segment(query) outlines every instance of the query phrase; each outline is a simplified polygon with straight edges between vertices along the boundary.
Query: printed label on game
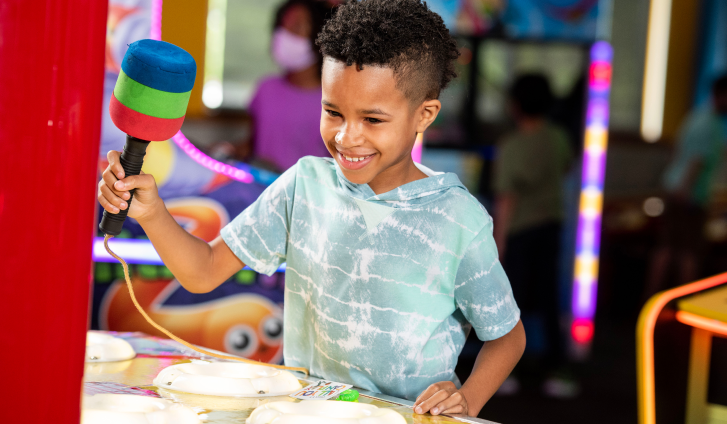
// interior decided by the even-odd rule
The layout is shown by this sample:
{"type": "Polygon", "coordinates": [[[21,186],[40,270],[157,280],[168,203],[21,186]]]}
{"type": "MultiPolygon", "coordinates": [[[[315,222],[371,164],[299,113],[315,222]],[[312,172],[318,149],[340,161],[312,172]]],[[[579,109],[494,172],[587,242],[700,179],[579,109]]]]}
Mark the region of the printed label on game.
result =
{"type": "Polygon", "coordinates": [[[354,386],[335,382],[322,380],[310,385],[291,395],[290,396],[297,399],[306,400],[316,399],[320,400],[324,400],[337,397],[344,391],[354,386]]]}

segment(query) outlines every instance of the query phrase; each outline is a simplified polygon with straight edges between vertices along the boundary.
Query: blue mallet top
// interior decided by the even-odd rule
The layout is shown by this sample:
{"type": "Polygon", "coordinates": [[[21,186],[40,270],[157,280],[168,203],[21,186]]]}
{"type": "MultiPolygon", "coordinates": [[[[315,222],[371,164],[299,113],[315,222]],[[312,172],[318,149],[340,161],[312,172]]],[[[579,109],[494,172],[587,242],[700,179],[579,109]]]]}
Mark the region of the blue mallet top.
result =
{"type": "Polygon", "coordinates": [[[184,93],[190,91],[193,87],[196,74],[196,64],[192,56],[181,48],[167,42],[148,39],[143,39],[130,44],[121,66],[122,70],[133,80],[148,87],[165,92],[176,93],[184,93]]]}

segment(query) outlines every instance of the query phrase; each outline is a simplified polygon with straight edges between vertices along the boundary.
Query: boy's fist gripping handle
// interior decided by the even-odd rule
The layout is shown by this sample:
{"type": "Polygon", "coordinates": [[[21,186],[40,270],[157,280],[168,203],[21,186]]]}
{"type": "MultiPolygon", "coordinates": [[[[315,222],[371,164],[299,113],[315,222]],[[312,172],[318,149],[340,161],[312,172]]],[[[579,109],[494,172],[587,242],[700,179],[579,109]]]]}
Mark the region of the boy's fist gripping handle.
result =
{"type": "MultiPolygon", "coordinates": [[[[127,140],[120,160],[126,176],[139,175],[149,141],[167,140],[178,132],[183,122],[196,75],[196,63],[190,54],[175,45],[161,41],[145,39],[132,43],[129,47],[122,62],[120,72],[109,105],[110,116],[117,127],[127,134],[127,140]]],[[[99,229],[109,235],[119,235],[129,209],[135,190],[131,190],[127,208],[115,215],[105,211],[99,229]]]]}
{"type": "MultiPolygon", "coordinates": [[[[125,176],[131,176],[140,174],[149,141],[140,139],[127,135],[127,140],[120,158],[120,163],[124,171],[125,176]]],[[[132,202],[135,189],[130,190],[130,197],[127,202],[128,207],[116,214],[109,213],[108,211],[103,211],[103,217],[99,225],[99,229],[105,234],[115,236],[120,234],[132,202]]]]}

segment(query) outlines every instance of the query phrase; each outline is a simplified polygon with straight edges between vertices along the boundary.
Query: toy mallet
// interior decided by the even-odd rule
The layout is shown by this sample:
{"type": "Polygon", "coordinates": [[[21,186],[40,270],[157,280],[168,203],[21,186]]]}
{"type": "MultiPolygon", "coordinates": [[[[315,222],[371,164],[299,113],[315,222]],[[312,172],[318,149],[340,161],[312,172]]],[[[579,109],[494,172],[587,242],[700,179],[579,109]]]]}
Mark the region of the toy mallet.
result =
{"type": "MultiPolygon", "coordinates": [[[[150,141],[160,141],[169,139],[177,133],[183,122],[196,74],[196,64],[192,56],[181,48],[166,42],[148,39],[131,43],[123,59],[120,72],[110,102],[109,109],[112,120],[117,127],[128,135],[120,161],[126,176],[139,175],[147,147],[150,141]]],[[[127,208],[114,215],[105,210],[99,228],[103,233],[113,236],[120,234],[134,195],[132,189],[127,208]]]]}

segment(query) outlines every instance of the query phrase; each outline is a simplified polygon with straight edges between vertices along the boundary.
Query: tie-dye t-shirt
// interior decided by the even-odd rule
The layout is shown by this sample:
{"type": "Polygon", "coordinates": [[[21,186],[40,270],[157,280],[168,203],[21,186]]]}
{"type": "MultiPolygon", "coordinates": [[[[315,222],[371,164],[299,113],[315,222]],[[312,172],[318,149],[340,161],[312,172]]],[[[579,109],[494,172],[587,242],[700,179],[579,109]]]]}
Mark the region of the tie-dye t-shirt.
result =
{"type": "Polygon", "coordinates": [[[283,263],[287,262],[284,307],[284,360],[287,365],[308,368],[312,375],[357,386],[364,389],[413,400],[432,383],[448,380],[458,382],[454,369],[468,333],[472,327],[481,341],[494,340],[506,334],[518,323],[520,313],[512,295],[510,284],[500,264],[492,235],[492,219],[474,197],[470,195],[454,173],[438,174],[421,167],[428,177],[401,186],[389,192],[377,195],[368,186],[349,182],[332,159],[305,157],[283,174],[251,205],[221,231],[222,237],[235,254],[254,270],[270,275],[283,263]]]}

